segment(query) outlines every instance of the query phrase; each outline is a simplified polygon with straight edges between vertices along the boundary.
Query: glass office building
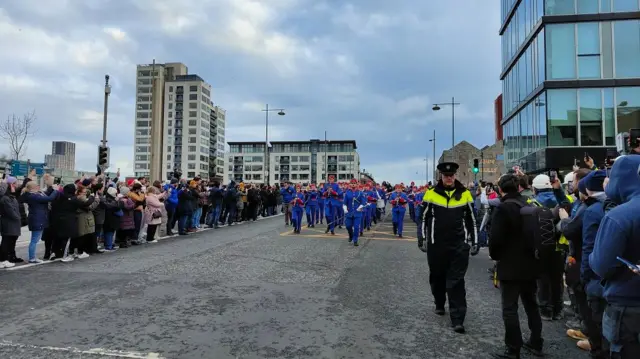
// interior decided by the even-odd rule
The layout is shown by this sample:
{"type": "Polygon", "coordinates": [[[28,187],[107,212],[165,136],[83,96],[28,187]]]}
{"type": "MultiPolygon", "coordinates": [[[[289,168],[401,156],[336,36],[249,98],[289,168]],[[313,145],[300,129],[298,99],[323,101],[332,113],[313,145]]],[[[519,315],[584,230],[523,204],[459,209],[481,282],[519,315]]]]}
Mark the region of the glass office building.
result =
{"type": "Polygon", "coordinates": [[[575,159],[582,160],[585,151],[599,163],[604,160],[607,148],[615,147],[615,134],[640,127],[640,0],[502,0],[502,6],[500,35],[502,40],[502,69],[501,78],[503,86],[502,119],[506,166],[521,165],[527,172],[540,172],[552,169],[570,169],[575,159]]]}

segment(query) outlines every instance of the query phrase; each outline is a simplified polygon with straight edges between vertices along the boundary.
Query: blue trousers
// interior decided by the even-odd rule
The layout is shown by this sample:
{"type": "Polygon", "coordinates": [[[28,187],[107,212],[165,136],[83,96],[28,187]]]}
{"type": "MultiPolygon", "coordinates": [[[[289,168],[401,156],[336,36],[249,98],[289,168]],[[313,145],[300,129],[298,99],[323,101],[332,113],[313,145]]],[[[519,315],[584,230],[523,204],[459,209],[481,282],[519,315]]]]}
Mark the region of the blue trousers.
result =
{"type": "Polygon", "coordinates": [[[325,216],[325,203],[323,202],[319,202],[318,204],[317,213],[318,211],[318,216],[317,216],[319,223],[323,224],[323,220],[325,216]]]}
{"type": "Polygon", "coordinates": [[[318,205],[316,204],[308,204],[306,207],[307,224],[310,225],[315,225],[316,222],[318,222],[318,205]]]}
{"type": "Polygon", "coordinates": [[[331,203],[327,203],[326,205],[325,203],[325,212],[327,224],[331,232],[334,232],[338,219],[338,206],[336,205],[332,205],[331,203]]]}
{"type": "Polygon", "coordinates": [[[397,227],[397,231],[398,235],[402,235],[404,218],[406,210],[406,208],[401,206],[397,206],[392,209],[392,223],[396,225],[397,227]]]}
{"type": "Polygon", "coordinates": [[[293,225],[295,230],[300,231],[301,229],[302,220],[303,214],[303,207],[296,206],[292,208],[292,219],[293,225]]]}
{"type": "Polygon", "coordinates": [[[357,243],[359,238],[363,216],[361,212],[356,213],[350,213],[346,215],[345,222],[346,228],[349,234],[350,241],[357,243]]]}
{"type": "Polygon", "coordinates": [[[345,217],[344,209],[342,203],[343,202],[339,202],[337,206],[337,215],[339,219],[337,222],[338,225],[344,225],[345,221],[344,215],[345,217]]]}

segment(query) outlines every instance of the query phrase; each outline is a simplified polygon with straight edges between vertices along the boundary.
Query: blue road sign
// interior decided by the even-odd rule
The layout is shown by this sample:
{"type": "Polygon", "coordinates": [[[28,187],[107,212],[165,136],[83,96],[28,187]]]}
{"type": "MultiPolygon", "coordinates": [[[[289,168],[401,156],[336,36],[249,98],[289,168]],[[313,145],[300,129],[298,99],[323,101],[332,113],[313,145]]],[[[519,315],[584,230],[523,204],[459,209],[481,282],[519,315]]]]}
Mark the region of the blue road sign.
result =
{"type": "Polygon", "coordinates": [[[24,161],[20,161],[12,160],[11,163],[11,172],[12,176],[17,176],[15,177],[23,176],[27,176],[30,170],[35,169],[38,176],[44,175],[45,171],[44,172],[45,163],[36,163],[24,161]]]}

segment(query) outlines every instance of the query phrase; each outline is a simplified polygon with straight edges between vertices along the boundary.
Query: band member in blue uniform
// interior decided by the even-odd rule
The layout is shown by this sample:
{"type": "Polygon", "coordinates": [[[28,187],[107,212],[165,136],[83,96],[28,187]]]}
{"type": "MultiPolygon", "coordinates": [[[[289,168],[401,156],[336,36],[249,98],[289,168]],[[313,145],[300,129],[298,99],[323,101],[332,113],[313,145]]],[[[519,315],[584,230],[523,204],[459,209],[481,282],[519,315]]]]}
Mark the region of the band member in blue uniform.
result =
{"type": "Polygon", "coordinates": [[[344,203],[344,192],[347,188],[345,183],[339,183],[338,185],[340,189],[340,191],[337,197],[337,198],[340,203],[338,207],[338,217],[339,219],[336,224],[340,229],[344,226],[345,222],[345,213],[343,205],[344,203]]]}
{"type": "Polygon", "coordinates": [[[316,218],[318,219],[318,224],[323,224],[323,222],[325,214],[324,210],[325,208],[325,198],[323,195],[322,188],[323,190],[323,184],[319,184],[317,191],[318,193],[318,206],[316,210],[317,214],[316,218]]]}
{"type": "Polygon", "coordinates": [[[399,238],[402,238],[403,228],[403,223],[406,210],[406,206],[408,201],[407,195],[403,191],[402,185],[395,185],[395,192],[393,192],[389,198],[392,205],[392,219],[394,234],[399,236],[399,238]]]}
{"type": "Polygon", "coordinates": [[[364,194],[367,200],[367,206],[365,211],[365,227],[368,232],[371,228],[372,221],[374,220],[375,211],[377,199],[373,190],[369,182],[365,187],[364,194]]]}
{"type": "Polygon", "coordinates": [[[292,208],[292,221],[294,228],[294,233],[301,233],[301,227],[304,210],[304,206],[305,204],[304,199],[304,195],[299,184],[296,187],[296,192],[291,202],[292,208]]]}
{"type": "Polygon", "coordinates": [[[339,200],[338,196],[342,195],[342,191],[338,184],[334,183],[335,177],[331,175],[327,178],[329,178],[329,182],[325,184],[324,192],[326,196],[325,205],[325,212],[327,223],[327,228],[325,233],[331,232],[332,235],[335,235],[335,227],[341,218],[338,217],[338,213],[343,212],[342,208],[342,201],[339,200]],[[338,207],[341,207],[339,212],[338,207]]]}
{"type": "Polygon", "coordinates": [[[309,189],[306,193],[305,198],[305,207],[306,211],[307,223],[308,227],[314,228],[315,224],[318,220],[318,200],[320,196],[316,188],[315,184],[311,184],[309,189]]]}
{"type": "Polygon", "coordinates": [[[358,241],[361,230],[362,217],[367,205],[366,198],[363,192],[357,188],[358,184],[356,179],[351,179],[350,189],[345,190],[344,197],[345,205],[347,208],[347,212],[345,216],[345,223],[349,236],[349,242],[353,242],[354,246],[359,246],[358,241]]]}

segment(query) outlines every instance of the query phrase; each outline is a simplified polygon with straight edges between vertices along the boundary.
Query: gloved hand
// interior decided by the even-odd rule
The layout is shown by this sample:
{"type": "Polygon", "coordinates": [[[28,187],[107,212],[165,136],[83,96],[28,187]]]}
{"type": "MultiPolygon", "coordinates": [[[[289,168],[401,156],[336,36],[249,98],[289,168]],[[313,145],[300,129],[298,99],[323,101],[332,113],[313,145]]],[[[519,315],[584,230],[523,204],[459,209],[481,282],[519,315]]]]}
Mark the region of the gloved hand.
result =
{"type": "Polygon", "coordinates": [[[425,253],[427,252],[426,246],[424,244],[424,239],[418,239],[418,246],[421,251],[425,253]]]}
{"type": "Polygon", "coordinates": [[[479,246],[477,245],[472,245],[470,249],[470,255],[473,256],[477,255],[479,252],[479,246]]]}

